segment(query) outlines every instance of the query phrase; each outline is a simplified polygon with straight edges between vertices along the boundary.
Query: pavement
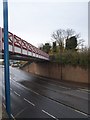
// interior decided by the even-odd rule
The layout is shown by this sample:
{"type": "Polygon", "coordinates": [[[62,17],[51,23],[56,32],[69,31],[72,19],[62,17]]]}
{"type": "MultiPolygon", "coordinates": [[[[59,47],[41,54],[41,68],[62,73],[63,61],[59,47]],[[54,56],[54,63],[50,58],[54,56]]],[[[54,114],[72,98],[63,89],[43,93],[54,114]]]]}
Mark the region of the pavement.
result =
{"type": "MultiPolygon", "coordinates": [[[[19,118],[52,118],[58,120],[61,118],[88,118],[89,115],[88,110],[88,102],[90,101],[88,97],[88,96],[90,93],[90,92],[87,88],[87,87],[78,86],[67,83],[60,82],[46,78],[41,77],[39,76],[35,76],[26,72],[23,71],[17,68],[14,68],[10,67],[10,79],[11,103],[11,114],[12,118],[16,119],[19,118]]],[[[5,94],[3,89],[3,100],[5,101],[5,94]]],[[[5,103],[4,101],[3,104],[5,108],[5,103]]],[[[3,71],[2,69],[2,73],[3,75],[3,71]]],[[[4,86],[3,87],[4,89],[4,86]]]]}
{"type": "MultiPolygon", "coordinates": [[[[2,73],[1,75],[0,80],[0,120],[2,117],[2,73]]],[[[1,74],[2,72],[1,71],[2,71],[2,67],[0,65],[0,72],[1,74]]]]}
{"type": "Polygon", "coordinates": [[[2,106],[2,120],[8,119],[9,118],[7,114],[6,110],[4,106],[2,106]]]}

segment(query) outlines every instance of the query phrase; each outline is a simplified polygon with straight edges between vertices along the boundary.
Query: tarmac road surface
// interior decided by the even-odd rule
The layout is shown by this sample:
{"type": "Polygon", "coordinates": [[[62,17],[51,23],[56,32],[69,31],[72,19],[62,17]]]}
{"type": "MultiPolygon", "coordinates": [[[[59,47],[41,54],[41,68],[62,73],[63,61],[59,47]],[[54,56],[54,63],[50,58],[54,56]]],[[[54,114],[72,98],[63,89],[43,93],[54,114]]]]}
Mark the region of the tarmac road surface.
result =
{"type": "MultiPolygon", "coordinates": [[[[45,78],[33,75],[23,71],[18,68],[10,67],[10,78],[11,104],[11,113],[12,117],[16,119],[17,118],[52,118],[57,120],[61,118],[88,118],[89,115],[88,110],[88,104],[89,100],[88,96],[90,93],[90,91],[85,87],[72,85],[68,83],[66,83],[60,82],[45,78]]],[[[4,86],[4,84],[3,87],[3,97],[4,103],[3,101],[4,108],[5,106],[4,86]]],[[[3,74],[4,71],[2,67],[0,65],[0,72],[3,74]]],[[[4,80],[4,77],[3,78],[4,80]]]]}

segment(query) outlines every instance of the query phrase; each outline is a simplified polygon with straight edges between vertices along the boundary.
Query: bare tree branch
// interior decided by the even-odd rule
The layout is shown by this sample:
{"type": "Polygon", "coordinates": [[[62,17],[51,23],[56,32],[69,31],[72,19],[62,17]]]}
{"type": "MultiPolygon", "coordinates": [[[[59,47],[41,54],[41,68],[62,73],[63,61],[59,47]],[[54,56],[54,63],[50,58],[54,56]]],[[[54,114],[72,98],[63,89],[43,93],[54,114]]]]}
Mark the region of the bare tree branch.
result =
{"type": "Polygon", "coordinates": [[[59,45],[60,46],[62,47],[64,44],[65,34],[65,30],[61,29],[56,30],[58,31],[53,32],[52,37],[52,38],[56,40],[56,41],[59,45]]]}
{"type": "Polygon", "coordinates": [[[73,29],[67,29],[66,32],[66,38],[69,39],[70,37],[74,36],[75,32],[73,29]]]}

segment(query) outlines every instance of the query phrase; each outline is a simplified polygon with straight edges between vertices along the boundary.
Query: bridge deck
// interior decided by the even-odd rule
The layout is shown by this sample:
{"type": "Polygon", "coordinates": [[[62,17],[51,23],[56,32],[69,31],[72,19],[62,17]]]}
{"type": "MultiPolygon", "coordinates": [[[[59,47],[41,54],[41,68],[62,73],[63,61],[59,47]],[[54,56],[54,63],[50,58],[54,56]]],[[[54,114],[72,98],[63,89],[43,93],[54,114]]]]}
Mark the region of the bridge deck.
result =
{"type": "MultiPolygon", "coordinates": [[[[46,53],[42,51],[26,41],[17,36],[10,32],[8,32],[8,39],[9,47],[9,51],[12,55],[16,55],[14,56],[19,58],[18,55],[19,57],[20,55],[20,59],[24,57],[24,58],[28,58],[33,57],[31,58],[36,58],[44,60],[49,60],[49,55],[46,53]]],[[[3,53],[4,51],[4,29],[0,27],[0,49],[3,53]]]]}

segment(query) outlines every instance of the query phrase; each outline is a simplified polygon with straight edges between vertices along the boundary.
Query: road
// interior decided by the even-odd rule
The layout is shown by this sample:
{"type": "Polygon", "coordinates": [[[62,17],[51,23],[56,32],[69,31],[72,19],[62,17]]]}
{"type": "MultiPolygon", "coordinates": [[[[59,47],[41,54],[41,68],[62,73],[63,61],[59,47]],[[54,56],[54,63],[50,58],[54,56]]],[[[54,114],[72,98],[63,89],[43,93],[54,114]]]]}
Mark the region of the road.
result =
{"type": "MultiPolygon", "coordinates": [[[[70,83],[57,82],[54,80],[52,80],[38,76],[35,76],[26,72],[23,71],[17,68],[14,68],[10,67],[10,83],[11,105],[11,113],[12,117],[16,119],[19,118],[52,118],[58,120],[61,118],[87,118],[89,113],[88,112],[88,104],[89,100],[88,96],[90,93],[90,91],[85,87],[77,86],[69,84],[70,83]]],[[[4,85],[3,87],[3,105],[5,108],[5,102],[4,89],[4,85]]],[[[2,67],[0,67],[0,72],[3,74],[4,71],[2,67]]],[[[4,80],[4,77],[3,78],[4,80]]]]}

